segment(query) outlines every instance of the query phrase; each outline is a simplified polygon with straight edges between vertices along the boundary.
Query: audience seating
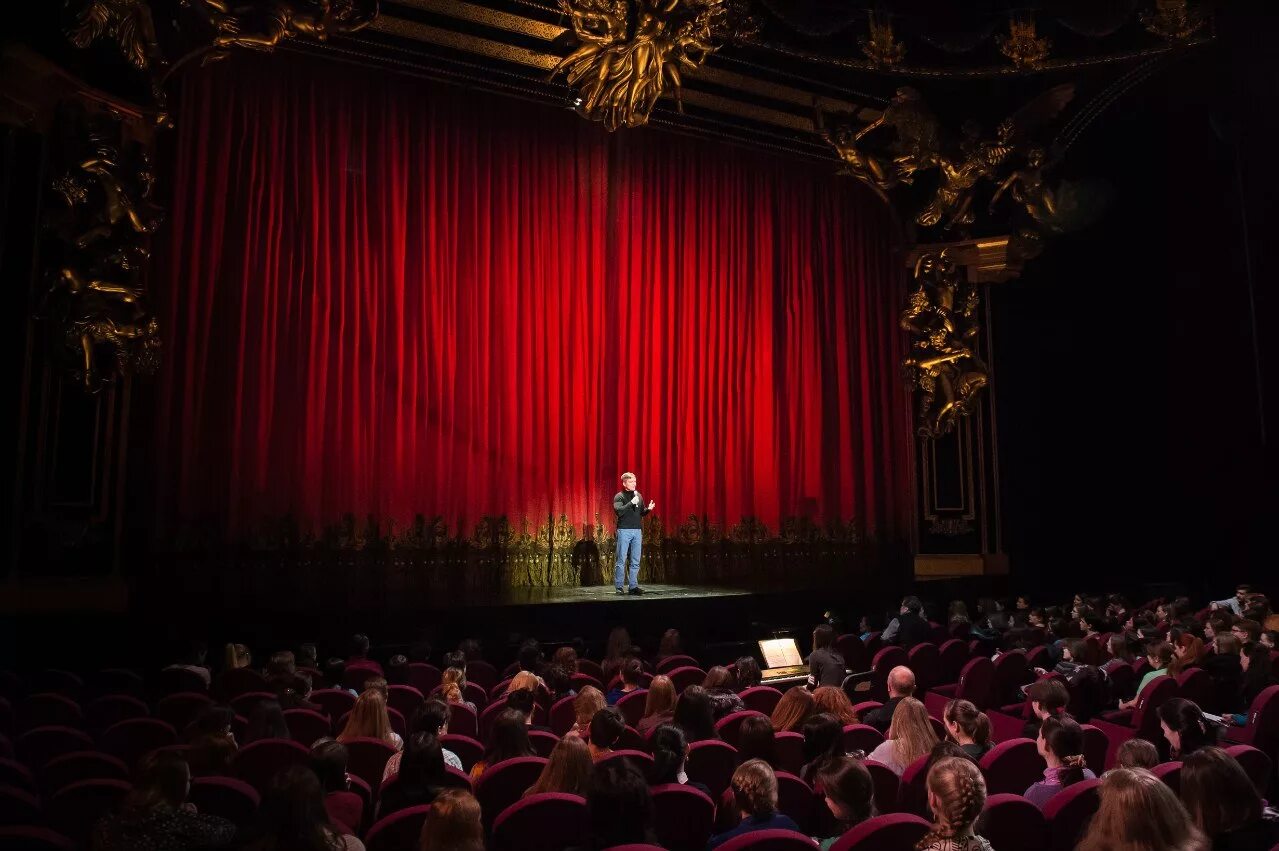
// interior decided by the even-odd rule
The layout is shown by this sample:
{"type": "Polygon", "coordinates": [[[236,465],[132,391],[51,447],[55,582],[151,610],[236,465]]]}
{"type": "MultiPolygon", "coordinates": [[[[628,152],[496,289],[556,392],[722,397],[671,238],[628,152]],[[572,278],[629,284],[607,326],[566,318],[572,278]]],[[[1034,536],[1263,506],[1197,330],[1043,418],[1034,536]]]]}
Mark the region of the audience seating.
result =
{"type": "Polygon", "coordinates": [[[1019,794],[997,793],[988,796],[985,807],[976,827],[976,832],[991,843],[992,847],[1001,851],[1041,851],[1048,845],[1047,822],[1040,808],[1019,794]]]}
{"type": "Polygon", "coordinates": [[[575,697],[569,696],[555,702],[550,711],[549,726],[556,735],[563,736],[572,728],[576,720],[574,706],[575,697]]]}
{"type": "Polygon", "coordinates": [[[706,672],[699,667],[687,665],[669,670],[666,674],[671,681],[677,694],[682,693],[685,688],[691,685],[699,685],[705,680],[706,672]]]}
{"type": "Polygon", "coordinates": [[[735,748],[724,742],[715,739],[691,743],[686,764],[686,771],[690,779],[705,785],[716,799],[727,789],[737,765],[737,753],[735,748]]]}
{"type": "MultiPolygon", "coordinates": [[[[276,773],[293,765],[305,765],[309,760],[309,749],[292,740],[271,738],[259,740],[240,748],[234,763],[235,774],[262,794],[276,773]]],[[[369,780],[359,769],[354,746],[360,742],[377,740],[356,740],[347,744],[350,754],[350,772],[369,780]]],[[[378,775],[379,781],[381,770],[379,766],[378,775]]]]}
{"type": "Polygon", "coordinates": [[[1081,836],[1088,822],[1098,809],[1100,801],[1099,795],[1100,779],[1092,779],[1075,783],[1057,793],[1044,808],[1044,815],[1048,830],[1049,842],[1047,847],[1052,851],[1071,851],[1081,836]]]}
{"type": "Polygon", "coordinates": [[[1161,754],[1166,753],[1166,741],[1161,734],[1157,710],[1164,701],[1176,696],[1177,686],[1175,678],[1164,676],[1153,679],[1141,692],[1133,709],[1103,713],[1101,717],[1092,720],[1092,725],[1100,730],[1108,737],[1108,747],[1106,761],[1107,766],[1114,764],[1119,747],[1126,741],[1133,738],[1141,738],[1155,743],[1161,754]]]}
{"type": "MultiPolygon", "coordinates": [[[[192,779],[189,800],[196,806],[199,812],[225,818],[242,830],[251,825],[256,814],[260,801],[259,793],[249,783],[229,777],[207,777],[192,779]]],[[[360,824],[353,827],[358,830],[360,824]]]]}
{"type": "Polygon", "coordinates": [[[774,745],[777,768],[796,774],[800,773],[804,762],[804,742],[802,734],[795,732],[783,731],[774,734],[774,745]]]}
{"type": "Polygon", "coordinates": [[[236,713],[247,717],[251,716],[254,710],[259,703],[267,701],[275,701],[279,698],[271,691],[252,691],[240,694],[230,700],[229,704],[236,713]]]}
{"type": "Polygon", "coordinates": [[[156,717],[172,725],[176,730],[183,731],[213,704],[213,700],[204,692],[184,691],[168,694],[159,700],[156,706],[156,717]]]}
{"type": "Polygon", "coordinates": [[[867,756],[884,741],[884,736],[876,729],[866,724],[853,724],[844,726],[843,735],[844,748],[848,752],[863,751],[867,756]]]}
{"type": "Polygon", "coordinates": [[[1250,745],[1266,754],[1274,762],[1279,760],[1279,684],[1265,688],[1254,700],[1250,706],[1244,727],[1232,727],[1226,731],[1225,738],[1228,743],[1250,745]]]}
{"type": "Polygon", "coordinates": [[[150,710],[144,701],[129,695],[106,695],[91,701],[85,709],[85,720],[91,734],[99,735],[118,722],[139,718],[144,718],[150,716],[150,710]]]}
{"type": "Polygon", "coordinates": [[[832,851],[900,851],[913,848],[930,830],[931,825],[921,817],[903,813],[892,813],[877,816],[863,822],[845,833],[832,847],[832,851]]]}
{"type": "Polygon", "coordinates": [[[926,642],[917,645],[909,650],[907,665],[915,675],[916,683],[916,690],[923,692],[942,682],[940,678],[941,665],[938,647],[932,643],[926,642]]]}
{"type": "Polygon", "coordinates": [[[730,713],[719,720],[715,725],[715,730],[722,740],[736,748],[740,733],[741,724],[749,717],[758,716],[762,714],[751,710],[730,713]]]}
{"type": "Polygon", "coordinates": [[[1265,798],[1268,793],[1268,787],[1272,778],[1273,760],[1264,752],[1249,745],[1228,745],[1224,750],[1238,761],[1250,778],[1260,794],[1265,798]]]}
{"type": "Polygon", "coordinates": [[[228,702],[240,695],[251,692],[270,692],[269,684],[261,673],[251,668],[236,668],[224,671],[214,682],[214,692],[224,700],[228,702]]]}
{"type": "Polygon", "coordinates": [[[815,846],[811,838],[801,833],[785,830],[759,830],[735,837],[717,847],[722,851],[802,851],[811,851],[815,846]]]}
{"type": "Polygon", "coordinates": [[[419,805],[400,810],[378,820],[369,830],[364,841],[367,851],[404,851],[408,849],[416,848],[421,831],[430,811],[430,805],[419,805]]]}
{"type": "Polygon", "coordinates": [[[65,726],[79,728],[84,727],[84,712],[76,701],[64,695],[52,692],[29,695],[19,706],[18,721],[18,729],[25,731],[40,726],[65,726]]]}
{"type": "Polygon", "coordinates": [[[301,709],[290,709],[283,713],[291,738],[296,742],[308,748],[317,740],[331,734],[331,721],[327,716],[311,710],[301,709]]]}
{"type": "Polygon", "coordinates": [[[76,782],[92,779],[112,779],[125,781],[129,779],[130,773],[128,766],[121,760],[108,754],[96,751],[77,751],[57,757],[46,763],[40,773],[40,786],[45,794],[50,795],[76,782]]]}
{"type": "Polygon", "coordinates": [[[44,821],[39,797],[32,791],[6,786],[0,786],[0,825],[38,824],[44,821]]]}
{"type": "Polygon", "coordinates": [[[544,757],[549,757],[551,752],[559,741],[559,737],[552,733],[536,730],[529,731],[530,742],[538,755],[544,757]]]}
{"type": "Polygon", "coordinates": [[[77,843],[87,845],[95,823],[105,815],[117,811],[132,788],[127,781],[103,779],[76,781],[50,797],[48,804],[51,823],[62,833],[77,843]]]}
{"type": "MultiPolygon", "coordinates": [[[[442,684],[442,671],[434,665],[420,662],[414,662],[407,665],[408,686],[416,690],[420,696],[430,694],[442,684]]],[[[395,685],[389,688],[394,689],[395,685]]]]}
{"type": "Polygon", "coordinates": [[[939,653],[938,684],[954,682],[958,681],[960,674],[969,657],[967,641],[955,638],[940,644],[939,653]]]}
{"type": "Polygon", "coordinates": [[[816,816],[815,806],[817,802],[811,787],[799,777],[786,771],[776,771],[778,787],[778,810],[795,821],[802,831],[808,833],[813,830],[816,816]]]}
{"type": "Polygon", "coordinates": [[[348,753],[348,773],[360,777],[374,790],[380,787],[386,763],[396,751],[393,746],[382,740],[369,737],[358,737],[345,742],[348,753]]]}
{"type": "Polygon", "coordinates": [[[478,738],[479,732],[479,723],[477,713],[466,706],[458,704],[450,704],[450,717],[448,725],[449,732],[474,738],[478,738]]]}
{"type": "Polygon", "coordinates": [[[52,759],[67,753],[95,749],[94,741],[82,730],[65,726],[53,725],[32,728],[19,736],[14,745],[18,760],[37,772],[52,759]]]}
{"type": "Polygon", "coordinates": [[[474,793],[481,806],[486,831],[491,829],[495,819],[504,809],[519,800],[525,791],[536,782],[547,760],[540,757],[521,757],[507,760],[487,768],[475,784],[474,793]]]}
{"type": "Polygon", "coordinates": [[[899,782],[897,811],[925,817],[929,816],[927,797],[926,770],[930,763],[930,754],[924,754],[905,768],[899,782]]]}
{"type": "Polygon", "coordinates": [[[940,718],[948,701],[952,699],[965,699],[971,701],[980,709],[985,710],[992,705],[995,671],[994,664],[986,657],[975,657],[966,663],[957,682],[938,686],[925,694],[924,702],[931,717],[940,718]]]}
{"type": "Polygon", "coordinates": [[[673,655],[664,658],[655,665],[655,673],[660,674],[666,674],[680,667],[691,667],[700,668],[702,667],[698,660],[688,655],[673,655]]]}
{"type": "Polygon", "coordinates": [[[1180,776],[1182,765],[1181,761],[1171,761],[1158,764],[1151,771],[1176,793],[1180,794],[1180,776]]]}
{"type": "Polygon", "coordinates": [[[876,761],[867,759],[864,763],[870,773],[874,788],[874,798],[877,811],[881,813],[892,813],[898,810],[900,778],[892,769],[885,765],[876,761]]]}
{"type": "Polygon", "coordinates": [[[310,702],[320,705],[331,719],[338,719],[351,711],[354,706],[356,698],[349,692],[343,689],[332,688],[328,689],[314,690],[309,697],[310,702]]]}
{"type": "Polygon", "coordinates": [[[76,844],[70,839],[59,833],[43,827],[26,825],[24,826],[0,827],[0,847],[8,851],[76,851],[76,844]]]}
{"type": "Polygon", "coordinates": [[[640,688],[633,691],[621,697],[616,703],[616,707],[622,714],[628,726],[636,727],[639,723],[643,716],[648,693],[647,689],[640,688]]]}
{"type": "Polygon", "coordinates": [[[699,790],[686,785],[674,784],[652,786],[651,793],[654,810],[654,823],[657,836],[663,847],[672,851],[703,851],[711,834],[715,812],[715,802],[699,790]]]}
{"type": "Polygon", "coordinates": [[[465,770],[469,772],[472,766],[482,758],[484,750],[483,744],[474,738],[450,732],[440,737],[442,747],[454,753],[461,761],[465,770]]]}
{"type": "Polygon", "coordinates": [[[1034,679],[1034,674],[1030,671],[1025,652],[1020,650],[1013,650],[1001,654],[993,663],[994,673],[990,694],[988,698],[989,703],[984,706],[975,700],[979,708],[984,708],[1015,700],[1021,696],[1019,688],[1034,679]]]}
{"type": "Polygon", "coordinates": [[[1084,736],[1084,754],[1087,767],[1099,776],[1104,770],[1108,770],[1111,766],[1107,763],[1108,740],[1103,731],[1091,724],[1082,724],[1081,729],[1084,736]]]}
{"type": "Polygon", "coordinates": [[[979,763],[987,782],[988,793],[993,794],[1003,793],[1022,794],[1034,783],[1042,780],[1046,764],[1038,752],[1036,742],[1029,739],[1018,738],[1000,743],[984,755],[979,763]]]}
{"type": "Polygon", "coordinates": [[[588,825],[585,799],[576,795],[556,793],[541,793],[524,798],[513,803],[501,812],[494,821],[490,851],[556,851],[585,844],[588,838],[588,825]]]}
{"type": "Polygon", "coordinates": [[[411,685],[388,685],[387,705],[402,714],[406,720],[412,717],[415,710],[424,703],[426,693],[411,685]]]}
{"type": "Polygon", "coordinates": [[[884,646],[872,656],[869,694],[865,695],[871,699],[883,702],[888,699],[887,684],[887,677],[893,667],[907,665],[908,661],[907,651],[899,647],[891,646],[884,646]]]}
{"type": "Polygon", "coordinates": [[[746,709],[770,716],[781,699],[782,693],[774,688],[762,685],[749,688],[741,692],[740,696],[746,709]]]}
{"type": "Polygon", "coordinates": [[[0,787],[12,787],[34,794],[37,790],[36,781],[28,768],[15,760],[0,757],[0,787]]]}

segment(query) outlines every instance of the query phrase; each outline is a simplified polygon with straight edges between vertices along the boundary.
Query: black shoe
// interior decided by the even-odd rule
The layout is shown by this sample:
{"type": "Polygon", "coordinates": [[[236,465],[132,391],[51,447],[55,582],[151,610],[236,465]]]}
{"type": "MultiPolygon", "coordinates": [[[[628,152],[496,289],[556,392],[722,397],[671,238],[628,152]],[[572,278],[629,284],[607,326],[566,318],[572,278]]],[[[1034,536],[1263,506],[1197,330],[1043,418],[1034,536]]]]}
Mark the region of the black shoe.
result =
{"type": "Polygon", "coordinates": [[[625,595],[627,591],[623,588],[616,588],[614,592],[618,595],[625,595]]]}
{"type": "Polygon", "coordinates": [[[629,595],[640,595],[644,594],[643,588],[636,586],[629,589],[629,595]]]}

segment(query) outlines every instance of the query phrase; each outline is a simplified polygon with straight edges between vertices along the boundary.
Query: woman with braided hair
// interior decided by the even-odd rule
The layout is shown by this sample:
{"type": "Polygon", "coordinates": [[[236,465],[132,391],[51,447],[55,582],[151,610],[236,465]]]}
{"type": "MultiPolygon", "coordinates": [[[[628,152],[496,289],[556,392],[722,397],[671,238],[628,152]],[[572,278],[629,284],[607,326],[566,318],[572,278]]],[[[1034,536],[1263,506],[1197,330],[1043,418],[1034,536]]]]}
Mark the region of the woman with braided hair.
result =
{"type": "Polygon", "coordinates": [[[986,799],[986,787],[984,779],[976,763],[966,758],[950,757],[939,760],[930,770],[927,777],[928,806],[935,815],[934,827],[916,846],[917,851],[993,851],[988,841],[974,833],[974,826],[983,809],[986,799]]]}
{"type": "Polygon", "coordinates": [[[1044,779],[1030,786],[1024,796],[1042,810],[1056,794],[1072,784],[1096,777],[1087,767],[1083,753],[1084,738],[1081,726],[1069,716],[1047,717],[1042,723],[1037,741],[1038,751],[1047,764],[1044,774],[1044,779]]]}

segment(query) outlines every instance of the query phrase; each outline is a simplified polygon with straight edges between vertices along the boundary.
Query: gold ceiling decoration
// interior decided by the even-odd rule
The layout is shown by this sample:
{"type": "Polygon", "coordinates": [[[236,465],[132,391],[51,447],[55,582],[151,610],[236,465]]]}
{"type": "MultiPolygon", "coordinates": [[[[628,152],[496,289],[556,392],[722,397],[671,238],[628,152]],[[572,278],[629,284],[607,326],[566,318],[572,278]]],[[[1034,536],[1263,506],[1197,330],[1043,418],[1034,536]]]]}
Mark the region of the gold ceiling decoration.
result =
{"type": "Polygon", "coordinates": [[[659,97],[670,92],[682,112],[681,73],[696,69],[726,41],[742,37],[753,28],[749,18],[731,0],[560,0],[560,7],[570,19],[579,46],[555,66],[552,77],[563,74],[579,94],[577,108],[585,115],[604,124],[609,130],[645,125],[659,97]]]}
{"type": "Polygon", "coordinates": [[[1207,20],[1207,14],[1202,8],[1190,5],[1189,0],[1155,0],[1154,8],[1141,13],[1140,18],[1147,31],[1170,42],[1186,41],[1203,28],[1207,20]]]}
{"type": "Polygon", "coordinates": [[[915,287],[899,320],[900,327],[912,335],[911,353],[903,361],[905,375],[916,392],[918,422],[916,431],[921,437],[936,438],[951,432],[960,419],[974,412],[982,389],[988,385],[988,368],[979,353],[980,326],[978,316],[980,293],[976,285],[967,281],[948,250],[923,254],[916,262],[914,275],[915,287]]]}
{"type": "Polygon", "coordinates": [[[864,55],[877,67],[892,67],[900,64],[905,56],[905,44],[895,40],[890,16],[882,12],[872,11],[869,16],[869,24],[870,38],[859,38],[859,44],[864,55]]]}
{"type": "Polygon", "coordinates": [[[1013,62],[1014,66],[1019,69],[1033,69],[1038,67],[1048,58],[1051,45],[1050,39],[1038,37],[1033,13],[1029,11],[1018,11],[1011,15],[1009,21],[1009,36],[1000,36],[997,41],[1002,54],[1013,62]]]}

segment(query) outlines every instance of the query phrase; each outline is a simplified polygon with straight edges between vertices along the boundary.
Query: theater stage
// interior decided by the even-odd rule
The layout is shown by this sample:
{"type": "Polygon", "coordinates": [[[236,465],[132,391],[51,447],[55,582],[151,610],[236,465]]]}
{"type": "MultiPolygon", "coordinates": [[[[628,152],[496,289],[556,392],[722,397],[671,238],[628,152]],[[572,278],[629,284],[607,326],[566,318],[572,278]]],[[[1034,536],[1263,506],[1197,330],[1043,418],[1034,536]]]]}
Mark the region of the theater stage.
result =
{"type": "Polygon", "coordinates": [[[749,596],[754,592],[737,588],[709,585],[671,584],[645,584],[641,595],[628,595],[624,597],[616,594],[612,586],[542,587],[518,587],[503,589],[492,604],[508,606],[559,604],[606,603],[651,603],[698,598],[734,597],[749,596]]]}

